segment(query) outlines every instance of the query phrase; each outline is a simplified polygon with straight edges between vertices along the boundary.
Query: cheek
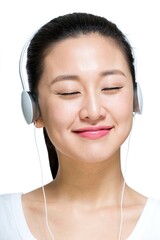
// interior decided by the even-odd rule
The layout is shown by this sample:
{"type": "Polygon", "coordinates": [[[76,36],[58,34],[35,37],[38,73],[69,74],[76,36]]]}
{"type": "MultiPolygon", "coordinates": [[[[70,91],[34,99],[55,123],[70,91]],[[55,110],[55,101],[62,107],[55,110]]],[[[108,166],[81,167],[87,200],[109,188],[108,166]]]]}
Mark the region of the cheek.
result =
{"type": "MultiPolygon", "coordinates": [[[[124,98],[119,99],[119,104],[115,105],[117,104],[114,105],[115,107],[113,111],[112,112],[112,119],[115,124],[115,130],[116,142],[117,140],[120,146],[125,140],[126,140],[130,133],[132,128],[133,114],[133,101],[132,94],[130,95],[126,95],[126,97],[124,98]]],[[[115,138],[114,141],[115,143],[115,138]]]]}
{"type": "Polygon", "coordinates": [[[69,124],[76,118],[78,110],[78,104],[69,102],[70,101],[65,102],[61,100],[57,99],[53,97],[49,99],[41,101],[40,107],[42,116],[42,118],[44,122],[45,127],[53,127],[53,129],[56,129],[58,127],[59,132],[61,128],[66,127],[67,124],[69,124]]]}
{"type": "Polygon", "coordinates": [[[130,132],[132,127],[133,115],[133,98],[131,96],[133,95],[131,95],[127,98],[128,100],[129,101],[124,101],[121,107],[120,112],[120,121],[122,125],[121,131],[123,135],[124,133],[125,138],[127,137],[130,132]]]}
{"type": "Polygon", "coordinates": [[[114,119],[117,124],[123,123],[126,127],[132,124],[133,114],[133,91],[127,91],[122,94],[124,95],[119,95],[116,100],[115,98],[114,101],[112,104],[112,110],[111,110],[113,114],[112,115],[114,119]]]}

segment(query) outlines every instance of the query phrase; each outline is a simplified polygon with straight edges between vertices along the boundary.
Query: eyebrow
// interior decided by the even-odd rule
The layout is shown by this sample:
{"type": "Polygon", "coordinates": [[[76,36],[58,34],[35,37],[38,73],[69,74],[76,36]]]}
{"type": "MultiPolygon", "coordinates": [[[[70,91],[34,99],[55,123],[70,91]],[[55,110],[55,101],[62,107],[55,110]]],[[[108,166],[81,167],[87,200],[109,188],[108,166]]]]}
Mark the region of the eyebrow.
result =
{"type": "MultiPolygon", "coordinates": [[[[57,82],[65,80],[77,80],[79,79],[78,75],[66,74],[64,75],[60,75],[56,77],[56,78],[51,81],[51,85],[57,82]]],[[[125,77],[126,77],[126,76],[123,71],[116,69],[114,70],[109,70],[101,72],[100,75],[100,76],[104,77],[102,76],[117,75],[121,75],[125,77]]]]}
{"type": "Polygon", "coordinates": [[[123,71],[116,69],[114,70],[108,70],[101,73],[102,76],[115,75],[121,75],[125,77],[126,77],[125,73],[123,71]]]}
{"type": "Polygon", "coordinates": [[[77,75],[66,74],[64,75],[60,75],[56,77],[56,78],[51,81],[51,85],[54,83],[65,80],[75,80],[79,78],[77,75]]]}

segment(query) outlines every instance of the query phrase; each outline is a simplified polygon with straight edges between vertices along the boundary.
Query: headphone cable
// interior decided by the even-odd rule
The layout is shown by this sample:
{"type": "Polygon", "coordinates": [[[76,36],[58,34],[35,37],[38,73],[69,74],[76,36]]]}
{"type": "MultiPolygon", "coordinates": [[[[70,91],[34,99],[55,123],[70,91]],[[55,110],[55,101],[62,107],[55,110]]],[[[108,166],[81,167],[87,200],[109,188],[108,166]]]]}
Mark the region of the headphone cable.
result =
{"type": "MultiPolygon", "coordinates": [[[[45,217],[46,226],[50,235],[52,239],[53,240],[55,240],[54,236],[49,225],[48,217],[47,200],[44,185],[44,179],[43,172],[42,163],[41,159],[38,145],[37,141],[36,132],[36,122],[34,122],[34,137],[37,151],[39,163],[41,176],[41,185],[43,196],[44,205],[45,217]]],[[[126,177],[127,163],[129,151],[129,148],[131,136],[132,130],[129,136],[127,147],[127,152],[125,161],[124,176],[123,184],[122,189],[120,203],[120,220],[119,229],[118,240],[121,240],[122,234],[123,223],[124,217],[123,209],[124,197],[126,184],[125,179],[126,177]]],[[[133,118],[134,120],[134,117],[133,118]]]]}
{"type": "Polygon", "coordinates": [[[45,217],[46,226],[49,233],[52,239],[52,240],[56,240],[55,239],[52,232],[50,227],[49,225],[48,216],[47,201],[45,190],[44,185],[44,179],[42,167],[42,163],[39,151],[39,149],[37,141],[36,132],[36,122],[34,122],[34,136],[36,147],[37,150],[39,163],[41,176],[41,185],[43,196],[44,205],[45,217]]]}

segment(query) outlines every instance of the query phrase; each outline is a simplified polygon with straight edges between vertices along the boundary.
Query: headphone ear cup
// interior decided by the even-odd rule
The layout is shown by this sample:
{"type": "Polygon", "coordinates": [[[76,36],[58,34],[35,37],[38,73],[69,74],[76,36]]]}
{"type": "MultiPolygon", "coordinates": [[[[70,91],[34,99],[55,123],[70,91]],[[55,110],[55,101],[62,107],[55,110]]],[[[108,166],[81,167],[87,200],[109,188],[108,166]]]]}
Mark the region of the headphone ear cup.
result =
{"type": "Polygon", "coordinates": [[[135,87],[134,94],[134,99],[133,106],[133,110],[135,113],[142,114],[143,108],[143,98],[141,89],[139,84],[137,82],[135,87]]]}
{"type": "Polygon", "coordinates": [[[21,105],[23,114],[25,119],[28,124],[32,123],[32,122],[36,121],[40,114],[39,115],[39,110],[38,105],[33,96],[30,92],[24,91],[23,91],[21,95],[21,105]]]}

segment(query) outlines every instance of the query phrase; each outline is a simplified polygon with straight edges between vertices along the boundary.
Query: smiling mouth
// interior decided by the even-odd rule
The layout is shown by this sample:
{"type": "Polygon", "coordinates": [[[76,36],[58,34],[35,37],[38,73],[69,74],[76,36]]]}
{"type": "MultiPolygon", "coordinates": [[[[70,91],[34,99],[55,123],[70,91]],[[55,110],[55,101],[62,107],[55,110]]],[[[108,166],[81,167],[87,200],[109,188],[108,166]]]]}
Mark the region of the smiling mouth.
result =
{"type": "Polygon", "coordinates": [[[81,137],[89,139],[94,140],[101,138],[109,134],[113,127],[109,126],[105,127],[94,127],[84,128],[73,131],[76,134],[81,137]]]}

